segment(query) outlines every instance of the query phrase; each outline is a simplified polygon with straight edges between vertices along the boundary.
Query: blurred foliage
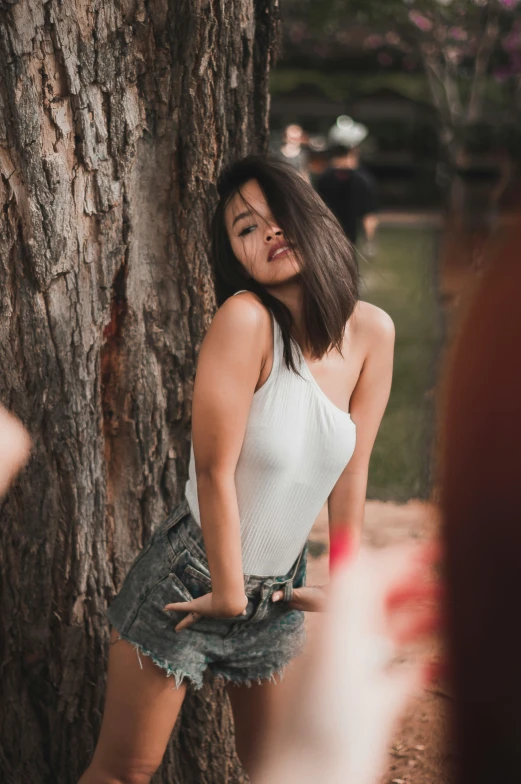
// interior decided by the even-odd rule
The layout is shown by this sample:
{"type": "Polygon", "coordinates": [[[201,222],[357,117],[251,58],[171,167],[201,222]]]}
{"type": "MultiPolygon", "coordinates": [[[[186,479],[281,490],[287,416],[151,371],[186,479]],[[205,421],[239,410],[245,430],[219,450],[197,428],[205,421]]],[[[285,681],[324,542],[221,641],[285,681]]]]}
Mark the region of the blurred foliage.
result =
{"type": "MultiPolygon", "coordinates": [[[[273,69],[270,74],[270,92],[274,95],[287,92],[304,83],[317,85],[330,99],[341,101],[349,101],[361,95],[368,95],[379,90],[388,88],[414,101],[430,101],[428,83],[425,75],[422,71],[407,72],[399,70],[385,69],[365,71],[354,71],[342,69],[290,67],[283,62],[281,66],[273,69]]],[[[488,78],[483,85],[483,93],[486,101],[501,110],[507,109],[511,104],[511,94],[503,88],[503,84],[492,78],[488,78]]],[[[468,94],[469,85],[467,81],[461,87],[463,96],[468,94]]]]}
{"type": "Polygon", "coordinates": [[[360,73],[345,71],[329,71],[317,69],[307,69],[284,67],[272,69],[270,76],[270,92],[274,95],[287,92],[304,83],[316,84],[331,99],[341,101],[350,100],[360,95],[368,94],[383,88],[389,88],[411,99],[420,101],[425,100],[428,88],[425,76],[421,73],[405,73],[396,71],[360,73]]]}
{"type": "Polygon", "coordinates": [[[306,36],[320,36],[323,42],[342,41],[342,30],[353,25],[366,29],[364,44],[371,48],[384,46],[408,53],[414,51],[424,42],[421,36],[435,44],[449,47],[456,58],[475,57],[488,26],[492,23],[496,57],[505,62],[514,59],[514,73],[521,71],[521,63],[515,56],[519,51],[519,34],[512,36],[512,32],[519,33],[519,0],[281,0],[282,17],[290,42],[306,36]]]}
{"type": "Polygon", "coordinates": [[[284,52],[287,63],[299,62],[299,52],[320,71],[327,64],[342,62],[346,71],[377,71],[381,81],[386,73],[421,74],[427,87],[422,97],[430,101],[438,112],[440,148],[448,171],[453,170],[467,142],[475,147],[473,138],[482,131],[484,116],[491,98],[502,107],[506,121],[515,122],[521,113],[521,22],[518,0],[377,0],[281,0],[285,39],[284,52]]]}

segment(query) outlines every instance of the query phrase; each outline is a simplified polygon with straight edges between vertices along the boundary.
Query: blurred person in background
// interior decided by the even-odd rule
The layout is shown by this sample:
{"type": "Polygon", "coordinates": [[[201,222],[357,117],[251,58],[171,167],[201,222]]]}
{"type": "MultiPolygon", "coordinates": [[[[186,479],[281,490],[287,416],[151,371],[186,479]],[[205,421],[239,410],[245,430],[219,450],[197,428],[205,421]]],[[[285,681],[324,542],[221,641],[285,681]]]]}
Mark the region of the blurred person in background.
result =
{"type": "Polygon", "coordinates": [[[302,176],[309,180],[308,163],[308,156],[304,145],[307,143],[307,139],[301,126],[297,124],[290,124],[284,130],[283,141],[279,151],[279,157],[297,169],[302,176]]]}
{"type": "Polygon", "coordinates": [[[363,177],[368,187],[370,194],[365,207],[370,211],[362,217],[363,226],[366,242],[364,248],[364,253],[370,256],[374,256],[376,252],[375,241],[375,237],[378,224],[378,209],[377,186],[376,180],[367,167],[362,164],[360,159],[361,151],[360,146],[356,146],[350,149],[346,160],[349,167],[363,177]]]}
{"type": "Polygon", "coordinates": [[[377,211],[376,186],[374,180],[369,173],[360,167],[359,146],[368,134],[367,128],[347,117],[340,117],[328,134],[330,165],[316,182],[316,190],[335,215],[353,245],[357,243],[359,228],[362,223],[367,243],[365,251],[368,255],[374,255],[375,250],[374,242],[378,220],[376,215],[377,211]]]}

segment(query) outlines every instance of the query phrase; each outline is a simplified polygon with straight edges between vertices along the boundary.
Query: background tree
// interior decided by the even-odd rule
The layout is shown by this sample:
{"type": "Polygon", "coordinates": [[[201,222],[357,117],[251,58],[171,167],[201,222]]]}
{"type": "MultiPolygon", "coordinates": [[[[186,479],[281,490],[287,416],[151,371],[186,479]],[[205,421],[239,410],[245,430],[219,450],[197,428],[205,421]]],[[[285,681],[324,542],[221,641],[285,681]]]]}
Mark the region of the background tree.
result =
{"type": "MultiPolygon", "coordinates": [[[[277,25],[277,0],[94,0],[0,1],[0,400],[26,424],[35,444],[30,463],[3,503],[0,531],[1,647],[0,779],[5,782],[75,782],[90,758],[100,725],[108,634],[105,612],[136,552],[169,508],[182,497],[187,471],[191,395],[196,355],[215,304],[207,259],[208,220],[215,200],[215,179],[229,159],[267,146],[267,80],[277,25]]],[[[180,725],[157,782],[223,782],[240,780],[239,767],[231,746],[229,713],[221,695],[205,691],[187,698],[180,725]]]]}
{"type": "Polygon", "coordinates": [[[406,71],[423,70],[427,79],[430,98],[439,115],[440,149],[449,177],[455,169],[462,149],[483,119],[484,101],[492,79],[500,80],[508,91],[519,116],[521,112],[521,20],[518,0],[366,0],[282,0],[282,8],[285,25],[285,57],[290,57],[300,50],[306,49],[325,60],[334,61],[348,48],[373,60],[373,67],[406,71]]]}

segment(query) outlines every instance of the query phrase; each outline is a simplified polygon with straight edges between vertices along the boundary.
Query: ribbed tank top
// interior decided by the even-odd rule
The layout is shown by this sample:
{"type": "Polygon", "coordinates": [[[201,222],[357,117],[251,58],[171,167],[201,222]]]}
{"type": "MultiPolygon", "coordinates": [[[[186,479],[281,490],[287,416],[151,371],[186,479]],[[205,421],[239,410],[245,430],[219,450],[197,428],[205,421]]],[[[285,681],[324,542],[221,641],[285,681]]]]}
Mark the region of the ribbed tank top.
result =
{"type": "MultiPolygon", "coordinates": [[[[268,379],[254,394],[248,418],[242,447],[236,468],[235,481],[240,519],[243,567],[244,573],[262,576],[280,576],[287,573],[304,545],[315,520],[354,451],[356,438],[356,428],[349,415],[330,401],[315,380],[296,342],[301,377],[286,367],[283,358],[283,342],[280,327],[272,314],[274,339],[272,368],[268,379]]],[[[193,516],[200,526],[200,519],[193,447],[192,443],[186,495],[193,516]]]]}

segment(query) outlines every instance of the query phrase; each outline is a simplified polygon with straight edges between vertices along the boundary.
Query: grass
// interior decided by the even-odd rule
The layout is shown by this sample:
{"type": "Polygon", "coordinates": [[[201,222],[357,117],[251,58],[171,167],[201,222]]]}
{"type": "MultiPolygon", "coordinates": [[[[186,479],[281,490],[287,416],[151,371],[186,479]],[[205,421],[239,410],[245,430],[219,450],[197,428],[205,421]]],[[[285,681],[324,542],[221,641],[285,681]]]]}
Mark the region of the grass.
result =
{"type": "Polygon", "coordinates": [[[432,439],[434,427],[434,399],[433,390],[436,380],[436,370],[441,341],[441,315],[437,298],[436,275],[437,237],[435,229],[418,225],[407,227],[381,228],[378,235],[378,252],[375,258],[361,261],[362,287],[361,298],[382,308],[392,316],[396,329],[395,363],[391,396],[374,448],[370,466],[368,498],[405,502],[409,498],[427,498],[430,492],[432,439]]]}

